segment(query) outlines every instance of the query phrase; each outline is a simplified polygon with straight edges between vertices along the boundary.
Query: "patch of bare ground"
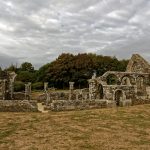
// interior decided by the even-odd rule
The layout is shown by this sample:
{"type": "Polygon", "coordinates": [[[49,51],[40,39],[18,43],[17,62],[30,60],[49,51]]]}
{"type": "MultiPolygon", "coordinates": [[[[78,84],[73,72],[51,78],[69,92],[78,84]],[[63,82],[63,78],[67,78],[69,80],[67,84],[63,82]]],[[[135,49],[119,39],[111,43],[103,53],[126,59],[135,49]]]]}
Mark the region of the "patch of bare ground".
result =
{"type": "Polygon", "coordinates": [[[81,111],[59,112],[51,112],[46,114],[38,113],[0,113],[0,149],[3,150],[81,150],[144,150],[150,150],[150,105],[141,105],[137,106],[123,108],[113,109],[105,109],[89,110],[81,111]]]}

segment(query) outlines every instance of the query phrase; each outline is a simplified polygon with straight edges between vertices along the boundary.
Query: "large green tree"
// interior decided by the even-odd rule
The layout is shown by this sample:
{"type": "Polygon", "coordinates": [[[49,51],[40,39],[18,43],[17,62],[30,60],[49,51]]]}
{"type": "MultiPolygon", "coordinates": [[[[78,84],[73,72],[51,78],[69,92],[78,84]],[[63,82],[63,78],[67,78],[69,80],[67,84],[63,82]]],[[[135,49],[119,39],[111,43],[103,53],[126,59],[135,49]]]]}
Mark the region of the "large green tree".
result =
{"type": "Polygon", "coordinates": [[[20,68],[22,72],[23,71],[27,71],[31,72],[34,71],[34,68],[32,64],[28,62],[23,62],[25,63],[22,63],[20,68]]]}
{"type": "Polygon", "coordinates": [[[16,77],[17,81],[28,82],[35,82],[36,80],[36,74],[34,72],[24,71],[20,71],[19,73],[18,71],[17,79],[16,77]]]}
{"type": "Polygon", "coordinates": [[[87,80],[91,78],[94,72],[98,73],[97,74],[98,77],[107,71],[125,71],[128,61],[126,60],[119,60],[115,57],[104,56],[100,55],[92,54],[83,54],[73,55],[68,53],[64,53],[61,55],[54,61],[41,67],[37,73],[37,80],[38,82],[42,81],[44,82],[45,81],[49,82],[49,86],[53,86],[57,88],[67,88],[68,86],[69,81],[74,81],[77,88],[83,88],[88,86],[88,84],[87,80]]]}
{"type": "MultiPolygon", "coordinates": [[[[99,76],[103,75],[106,71],[125,71],[127,66],[128,60],[119,60],[115,57],[105,56],[93,54],[89,53],[90,54],[84,53],[75,55],[68,53],[62,53],[56,60],[41,67],[38,71],[34,70],[34,68],[32,64],[28,62],[25,62],[21,64],[20,68],[18,68],[13,65],[12,65],[5,70],[10,71],[15,71],[17,74],[17,78],[16,78],[19,84],[22,85],[19,83],[31,82],[38,88],[43,86],[42,82],[48,82],[50,87],[55,87],[61,89],[63,89],[68,88],[69,84],[68,86],[69,81],[71,81],[75,82],[76,89],[77,88],[84,88],[88,87],[88,81],[92,76],[94,72],[96,72],[98,77],[99,76]]],[[[2,76],[5,76],[5,72],[4,74],[2,70],[2,76]]],[[[111,80],[109,81],[111,82],[115,79],[111,80]]]]}

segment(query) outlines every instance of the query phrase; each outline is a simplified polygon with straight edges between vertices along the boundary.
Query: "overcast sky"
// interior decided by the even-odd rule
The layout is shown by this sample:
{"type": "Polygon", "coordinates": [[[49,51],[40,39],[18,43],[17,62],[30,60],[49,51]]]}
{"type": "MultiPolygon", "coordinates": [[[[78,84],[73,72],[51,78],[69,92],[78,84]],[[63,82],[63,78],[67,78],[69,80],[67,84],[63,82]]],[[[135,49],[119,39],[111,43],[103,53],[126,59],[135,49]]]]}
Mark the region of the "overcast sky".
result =
{"type": "Polygon", "coordinates": [[[79,53],[90,52],[105,55],[115,56],[120,59],[124,58],[128,58],[134,53],[139,53],[148,60],[150,61],[150,0],[0,0],[0,65],[4,67],[11,64],[19,64],[25,61],[29,61],[38,67],[55,59],[60,54],[63,52],[67,52],[76,54],[79,53]]]}

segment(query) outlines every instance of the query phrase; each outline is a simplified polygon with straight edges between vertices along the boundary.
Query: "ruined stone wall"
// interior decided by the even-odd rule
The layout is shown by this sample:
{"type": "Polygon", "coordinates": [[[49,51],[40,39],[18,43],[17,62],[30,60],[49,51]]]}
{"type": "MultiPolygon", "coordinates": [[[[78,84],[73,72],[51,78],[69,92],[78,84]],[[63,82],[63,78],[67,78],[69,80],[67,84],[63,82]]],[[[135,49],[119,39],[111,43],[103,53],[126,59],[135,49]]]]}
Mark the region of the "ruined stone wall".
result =
{"type": "Polygon", "coordinates": [[[150,64],[143,58],[138,54],[133,54],[132,57],[129,62],[126,70],[127,72],[131,72],[146,73],[150,73],[150,64]]]}
{"type": "Polygon", "coordinates": [[[143,99],[139,98],[137,99],[133,99],[132,101],[132,105],[139,105],[146,104],[150,104],[150,99],[143,99]]]}
{"type": "Polygon", "coordinates": [[[146,87],[146,90],[148,99],[150,99],[150,86],[146,87]]]}
{"type": "Polygon", "coordinates": [[[46,101],[46,94],[45,93],[40,95],[37,97],[38,102],[42,102],[46,101]]]}
{"type": "Polygon", "coordinates": [[[64,100],[59,101],[61,100],[57,101],[53,101],[48,107],[47,105],[47,109],[49,109],[53,111],[62,111],[77,110],[91,109],[102,108],[114,107],[114,105],[115,105],[113,101],[101,100],[93,100],[95,101],[86,100],[80,101],[82,100],[72,100],[68,101],[64,100]]]}
{"type": "Polygon", "coordinates": [[[13,72],[2,71],[0,75],[0,100],[6,100],[15,99],[13,98],[14,88],[14,82],[16,75],[16,74],[17,73],[13,72]]]}
{"type": "Polygon", "coordinates": [[[25,93],[21,92],[16,92],[12,94],[14,95],[13,96],[14,100],[25,100],[25,93]]]}
{"type": "MultiPolygon", "coordinates": [[[[79,90],[74,90],[70,93],[69,91],[63,92],[50,92],[48,93],[50,98],[48,98],[52,101],[57,100],[66,100],[68,101],[70,97],[71,99],[69,100],[81,100],[85,99],[85,100],[89,99],[89,89],[81,89],[79,90]],[[71,93],[71,98],[70,96],[71,93]]],[[[47,97],[46,93],[44,93],[37,98],[39,102],[44,102],[47,98],[47,97]]]]}
{"type": "Polygon", "coordinates": [[[135,97],[135,88],[137,87],[133,86],[119,85],[105,85],[104,87],[103,85],[104,93],[104,99],[110,100],[114,100],[115,92],[115,91],[120,90],[125,94],[125,99],[134,99],[135,97]]]}
{"type": "Polygon", "coordinates": [[[37,111],[37,106],[36,101],[28,102],[30,101],[25,100],[21,101],[23,100],[0,100],[0,112],[37,112],[38,110],[37,111]]]}
{"type": "Polygon", "coordinates": [[[50,95],[50,99],[53,100],[68,100],[69,98],[69,92],[51,92],[50,95]]]}

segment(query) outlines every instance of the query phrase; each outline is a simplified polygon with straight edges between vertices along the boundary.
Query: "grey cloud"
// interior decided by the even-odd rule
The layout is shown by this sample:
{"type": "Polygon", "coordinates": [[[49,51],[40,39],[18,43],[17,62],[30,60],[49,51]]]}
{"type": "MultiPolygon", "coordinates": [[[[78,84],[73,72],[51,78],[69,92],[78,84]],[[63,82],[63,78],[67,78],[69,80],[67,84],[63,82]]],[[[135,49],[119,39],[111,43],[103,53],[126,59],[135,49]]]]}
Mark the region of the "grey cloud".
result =
{"type": "Polygon", "coordinates": [[[150,13],[149,9],[150,5],[150,1],[140,0],[89,0],[33,0],[1,0],[0,5],[0,57],[4,58],[0,60],[1,65],[8,65],[11,63],[21,63],[24,61],[30,61],[37,67],[54,60],[57,56],[63,52],[77,53],[80,52],[93,52],[99,54],[110,55],[114,56],[115,55],[119,58],[129,58],[132,53],[139,53],[144,56],[150,61],[150,49],[149,51],[150,43],[150,13]]]}
{"type": "Polygon", "coordinates": [[[10,66],[12,64],[16,65],[17,64],[18,64],[17,58],[9,56],[10,55],[6,55],[2,53],[0,53],[0,67],[4,68],[10,66]]]}

